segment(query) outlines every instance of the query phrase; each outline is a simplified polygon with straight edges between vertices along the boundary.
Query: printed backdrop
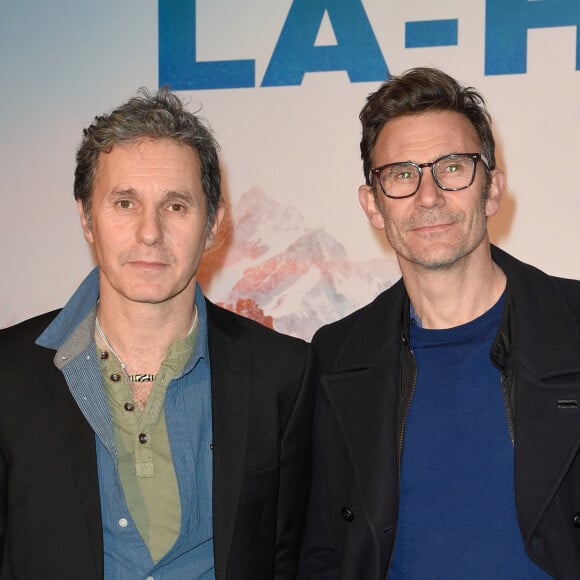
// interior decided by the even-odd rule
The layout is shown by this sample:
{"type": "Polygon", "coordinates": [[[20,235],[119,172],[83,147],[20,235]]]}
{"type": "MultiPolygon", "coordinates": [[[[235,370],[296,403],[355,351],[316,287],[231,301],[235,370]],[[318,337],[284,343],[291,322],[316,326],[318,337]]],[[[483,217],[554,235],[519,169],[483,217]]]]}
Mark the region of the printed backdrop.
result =
{"type": "Polygon", "coordinates": [[[95,115],[112,109],[144,86],[152,88],[169,83],[192,109],[207,118],[220,144],[228,214],[216,248],[208,254],[199,277],[209,298],[285,332],[309,338],[317,327],[351,312],[394,282],[399,275],[394,254],[380,234],[372,230],[358,204],[357,189],[363,180],[359,151],[360,128],[357,116],[367,97],[387,76],[415,66],[437,66],[483,92],[493,117],[500,164],[507,172],[508,189],[501,213],[489,223],[493,241],[524,260],[559,276],[580,278],[579,222],[580,216],[579,158],[580,112],[580,3],[576,0],[346,0],[98,0],[22,0],[0,4],[0,160],[0,245],[1,251],[0,328],[62,305],[94,263],[81,231],[72,194],[75,151],[83,129],[95,115]]]}

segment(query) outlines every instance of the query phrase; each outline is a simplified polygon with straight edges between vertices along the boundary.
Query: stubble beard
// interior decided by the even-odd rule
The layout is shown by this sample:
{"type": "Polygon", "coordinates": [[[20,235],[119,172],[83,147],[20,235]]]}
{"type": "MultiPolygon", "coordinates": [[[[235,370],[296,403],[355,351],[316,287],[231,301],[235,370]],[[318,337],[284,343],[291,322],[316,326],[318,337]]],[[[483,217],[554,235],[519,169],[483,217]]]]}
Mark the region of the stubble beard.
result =
{"type": "Polygon", "coordinates": [[[480,198],[479,206],[472,217],[473,221],[468,231],[464,232],[457,238],[440,241],[444,234],[439,236],[434,232],[432,240],[424,242],[421,246],[409,241],[409,235],[414,236],[411,232],[418,227],[439,224],[463,224],[469,219],[468,215],[462,212],[446,212],[439,209],[432,210],[428,208],[397,224],[388,218],[380,205],[384,220],[386,236],[391,246],[397,255],[399,262],[404,261],[430,271],[439,271],[443,272],[449,270],[472,253],[484,241],[487,231],[486,203],[490,186],[486,183],[480,198]]]}

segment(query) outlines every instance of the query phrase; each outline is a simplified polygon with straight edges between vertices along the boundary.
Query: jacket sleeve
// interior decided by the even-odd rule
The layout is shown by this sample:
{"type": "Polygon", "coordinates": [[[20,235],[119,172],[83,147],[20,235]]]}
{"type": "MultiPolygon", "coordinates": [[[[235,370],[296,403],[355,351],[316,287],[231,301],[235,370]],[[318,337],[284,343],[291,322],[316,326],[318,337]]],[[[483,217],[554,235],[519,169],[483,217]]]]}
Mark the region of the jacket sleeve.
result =
{"type": "Polygon", "coordinates": [[[6,464],[2,454],[0,451],[0,571],[3,567],[6,547],[5,543],[6,539],[7,502],[7,487],[6,464]]]}
{"type": "Polygon", "coordinates": [[[7,467],[5,459],[0,451],[0,580],[12,580],[13,575],[8,555],[7,534],[7,522],[8,516],[7,511],[8,507],[7,496],[7,489],[8,485],[7,480],[7,467]]]}
{"type": "Polygon", "coordinates": [[[312,348],[308,344],[301,381],[281,438],[280,446],[280,467],[277,514],[275,580],[295,580],[304,525],[304,521],[310,486],[312,440],[312,420],[314,401],[314,392],[312,378],[312,348]]]}

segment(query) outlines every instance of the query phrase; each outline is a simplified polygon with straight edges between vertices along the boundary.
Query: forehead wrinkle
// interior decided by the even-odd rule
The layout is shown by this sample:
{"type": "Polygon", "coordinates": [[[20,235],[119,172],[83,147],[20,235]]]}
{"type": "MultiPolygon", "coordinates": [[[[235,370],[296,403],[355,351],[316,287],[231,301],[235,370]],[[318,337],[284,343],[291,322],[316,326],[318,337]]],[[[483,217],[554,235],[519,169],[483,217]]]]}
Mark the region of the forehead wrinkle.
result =
{"type": "Polygon", "coordinates": [[[415,115],[407,115],[395,118],[386,123],[379,134],[375,146],[375,166],[396,162],[411,161],[419,164],[434,161],[440,157],[448,154],[455,153],[478,152],[481,148],[480,140],[475,129],[467,118],[462,114],[452,111],[441,111],[439,112],[428,112],[415,115]]]}

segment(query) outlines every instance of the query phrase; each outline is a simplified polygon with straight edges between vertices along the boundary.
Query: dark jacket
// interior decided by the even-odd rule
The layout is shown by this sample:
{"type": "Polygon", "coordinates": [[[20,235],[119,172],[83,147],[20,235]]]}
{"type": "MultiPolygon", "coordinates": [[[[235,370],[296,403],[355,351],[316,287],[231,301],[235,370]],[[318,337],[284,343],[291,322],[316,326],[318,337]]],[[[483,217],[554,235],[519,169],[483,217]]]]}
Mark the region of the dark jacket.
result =
{"type": "MultiPolygon", "coordinates": [[[[313,390],[309,384],[311,361],[310,347],[302,341],[282,335],[207,302],[212,399],[213,450],[213,523],[216,580],[291,580],[295,576],[309,484],[313,390]]],[[[103,578],[103,545],[94,432],[85,420],[53,360],[55,352],[33,344],[57,313],[50,313],[0,332],[0,548],[0,579],[33,580],[86,580],[103,578]]]]}
{"type": "MultiPolygon", "coordinates": [[[[315,418],[314,467],[312,493],[299,576],[301,580],[339,579],[344,580],[385,580],[392,556],[397,526],[399,476],[405,419],[414,386],[414,359],[407,345],[409,301],[402,280],[367,306],[340,321],[322,328],[313,339],[317,362],[318,391],[315,418]]],[[[515,488],[517,515],[525,547],[531,559],[553,577],[578,580],[580,573],[580,282],[549,276],[493,247],[493,259],[507,275],[506,301],[501,323],[490,356],[501,373],[508,420],[515,446],[515,488]]]]}

